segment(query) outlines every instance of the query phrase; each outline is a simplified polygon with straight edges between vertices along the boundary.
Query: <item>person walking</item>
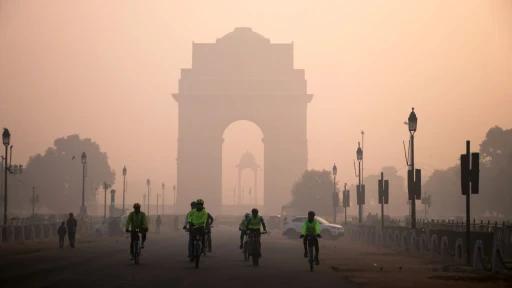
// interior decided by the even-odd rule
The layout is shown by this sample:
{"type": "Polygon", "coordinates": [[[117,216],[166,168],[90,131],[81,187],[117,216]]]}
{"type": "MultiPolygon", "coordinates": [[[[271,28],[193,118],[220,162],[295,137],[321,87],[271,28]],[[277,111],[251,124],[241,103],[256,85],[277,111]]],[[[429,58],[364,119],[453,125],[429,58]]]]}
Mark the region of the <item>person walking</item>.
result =
{"type": "Polygon", "coordinates": [[[65,225],[65,224],[64,220],[59,227],[57,231],[59,238],[59,248],[63,248],[64,246],[64,240],[67,233],[67,229],[65,225]]]}
{"type": "Polygon", "coordinates": [[[75,248],[75,236],[77,228],[77,221],[74,217],[73,213],[69,213],[69,217],[66,224],[68,232],[69,246],[70,244],[71,248],[75,248]]]}

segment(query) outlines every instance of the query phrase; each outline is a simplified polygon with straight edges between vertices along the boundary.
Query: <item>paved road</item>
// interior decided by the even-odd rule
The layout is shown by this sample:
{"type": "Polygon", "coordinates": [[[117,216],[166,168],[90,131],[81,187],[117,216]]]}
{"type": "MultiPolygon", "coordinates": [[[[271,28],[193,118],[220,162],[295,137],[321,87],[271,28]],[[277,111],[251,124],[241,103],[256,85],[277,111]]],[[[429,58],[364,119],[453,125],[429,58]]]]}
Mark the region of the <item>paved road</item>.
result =
{"type": "Polygon", "coordinates": [[[184,233],[174,234],[149,235],[141,260],[141,265],[137,266],[130,262],[128,249],[129,239],[119,238],[71,249],[53,249],[32,254],[8,257],[0,260],[0,282],[2,287],[179,287],[187,288],[192,287],[267,287],[320,287],[324,288],[335,287],[358,287],[332,270],[327,261],[322,261],[313,274],[309,270],[307,260],[303,258],[302,242],[287,240],[277,235],[262,235],[262,257],[259,267],[253,267],[251,263],[243,261],[243,256],[238,247],[238,232],[230,229],[214,228],[213,235],[213,253],[201,258],[200,267],[196,270],[186,257],[186,241],[188,236],[184,233]]]}

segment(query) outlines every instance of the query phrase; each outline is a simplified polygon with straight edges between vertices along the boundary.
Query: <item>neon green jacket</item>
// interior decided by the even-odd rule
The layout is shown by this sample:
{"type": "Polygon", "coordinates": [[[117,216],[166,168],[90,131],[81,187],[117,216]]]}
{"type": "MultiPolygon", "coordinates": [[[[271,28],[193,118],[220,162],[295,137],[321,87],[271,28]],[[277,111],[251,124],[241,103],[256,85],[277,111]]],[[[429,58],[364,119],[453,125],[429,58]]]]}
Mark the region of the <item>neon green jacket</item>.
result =
{"type": "Polygon", "coordinates": [[[245,220],[245,216],[244,218],[240,224],[239,226],[240,230],[245,231],[246,231],[247,221],[245,220]]]}
{"type": "Polygon", "coordinates": [[[148,229],[148,223],[147,218],[145,213],[141,211],[138,215],[133,210],[128,216],[126,222],[126,229],[129,229],[131,224],[131,229],[138,229],[136,228],[143,229],[148,229]]]}
{"type": "Polygon", "coordinates": [[[193,224],[193,228],[202,227],[204,227],[208,218],[208,213],[204,208],[203,210],[199,212],[196,210],[191,210],[188,216],[188,222],[193,224]]]}
{"type": "Polygon", "coordinates": [[[251,229],[259,229],[263,225],[265,229],[265,224],[262,216],[259,215],[255,217],[251,214],[250,217],[246,218],[246,226],[251,229]]]}
{"type": "Polygon", "coordinates": [[[304,235],[308,235],[315,236],[319,234],[320,234],[320,229],[319,222],[315,219],[310,223],[307,219],[304,223],[302,227],[302,234],[304,235]]]}

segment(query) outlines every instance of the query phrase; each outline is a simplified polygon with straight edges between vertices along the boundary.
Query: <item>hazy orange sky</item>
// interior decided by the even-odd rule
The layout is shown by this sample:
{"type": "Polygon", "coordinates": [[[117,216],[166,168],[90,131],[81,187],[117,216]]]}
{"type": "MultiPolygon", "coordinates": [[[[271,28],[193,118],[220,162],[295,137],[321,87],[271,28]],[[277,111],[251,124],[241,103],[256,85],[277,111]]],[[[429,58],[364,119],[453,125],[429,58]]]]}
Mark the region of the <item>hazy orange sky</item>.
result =
{"type": "MultiPolygon", "coordinates": [[[[250,27],[275,43],[294,42],[295,68],[305,69],[309,92],[315,95],[308,109],[309,169],[332,168],[333,161],[337,163],[340,182],[355,183],[353,162],[361,130],[365,130],[365,175],[378,172],[383,165],[405,166],[402,141],[408,139],[407,127],[403,124],[414,105],[419,119],[416,140],[416,162],[419,167],[431,171],[453,165],[465,150],[465,140],[470,140],[475,151],[487,131],[493,124],[511,129],[510,101],[512,94],[512,0],[341,1],[270,0],[138,1],[0,0],[0,92],[2,112],[0,123],[11,130],[14,147],[13,162],[25,165],[30,155],[44,152],[56,138],[78,133],[99,143],[109,156],[111,166],[120,174],[124,164],[128,169],[129,193],[126,201],[141,201],[147,177],[155,184],[165,181],[170,188],[176,179],[177,130],[177,104],[170,95],[177,91],[181,68],[191,67],[192,42],[212,42],[238,27],[250,27]]],[[[224,201],[231,202],[236,173],[234,166],[245,150],[252,150],[261,166],[263,162],[262,134],[254,124],[237,122],[225,131],[224,201]]],[[[248,176],[243,178],[247,190],[253,180],[248,176]]]]}

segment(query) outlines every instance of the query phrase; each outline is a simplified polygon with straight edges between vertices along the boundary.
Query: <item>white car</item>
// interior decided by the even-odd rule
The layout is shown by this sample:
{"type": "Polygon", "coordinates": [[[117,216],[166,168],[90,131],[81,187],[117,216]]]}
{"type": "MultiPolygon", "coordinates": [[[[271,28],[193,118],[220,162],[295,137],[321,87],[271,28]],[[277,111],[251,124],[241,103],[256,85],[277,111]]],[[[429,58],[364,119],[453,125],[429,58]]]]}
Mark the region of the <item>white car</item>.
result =
{"type": "MultiPolygon", "coordinates": [[[[283,235],[289,238],[293,239],[298,237],[301,233],[303,224],[308,218],[307,216],[292,216],[285,221],[283,225],[283,235]]],[[[320,226],[320,233],[322,238],[329,239],[337,239],[340,237],[344,236],[344,229],[342,226],[328,223],[326,220],[320,217],[316,216],[315,219],[319,222],[320,226]]]]}

